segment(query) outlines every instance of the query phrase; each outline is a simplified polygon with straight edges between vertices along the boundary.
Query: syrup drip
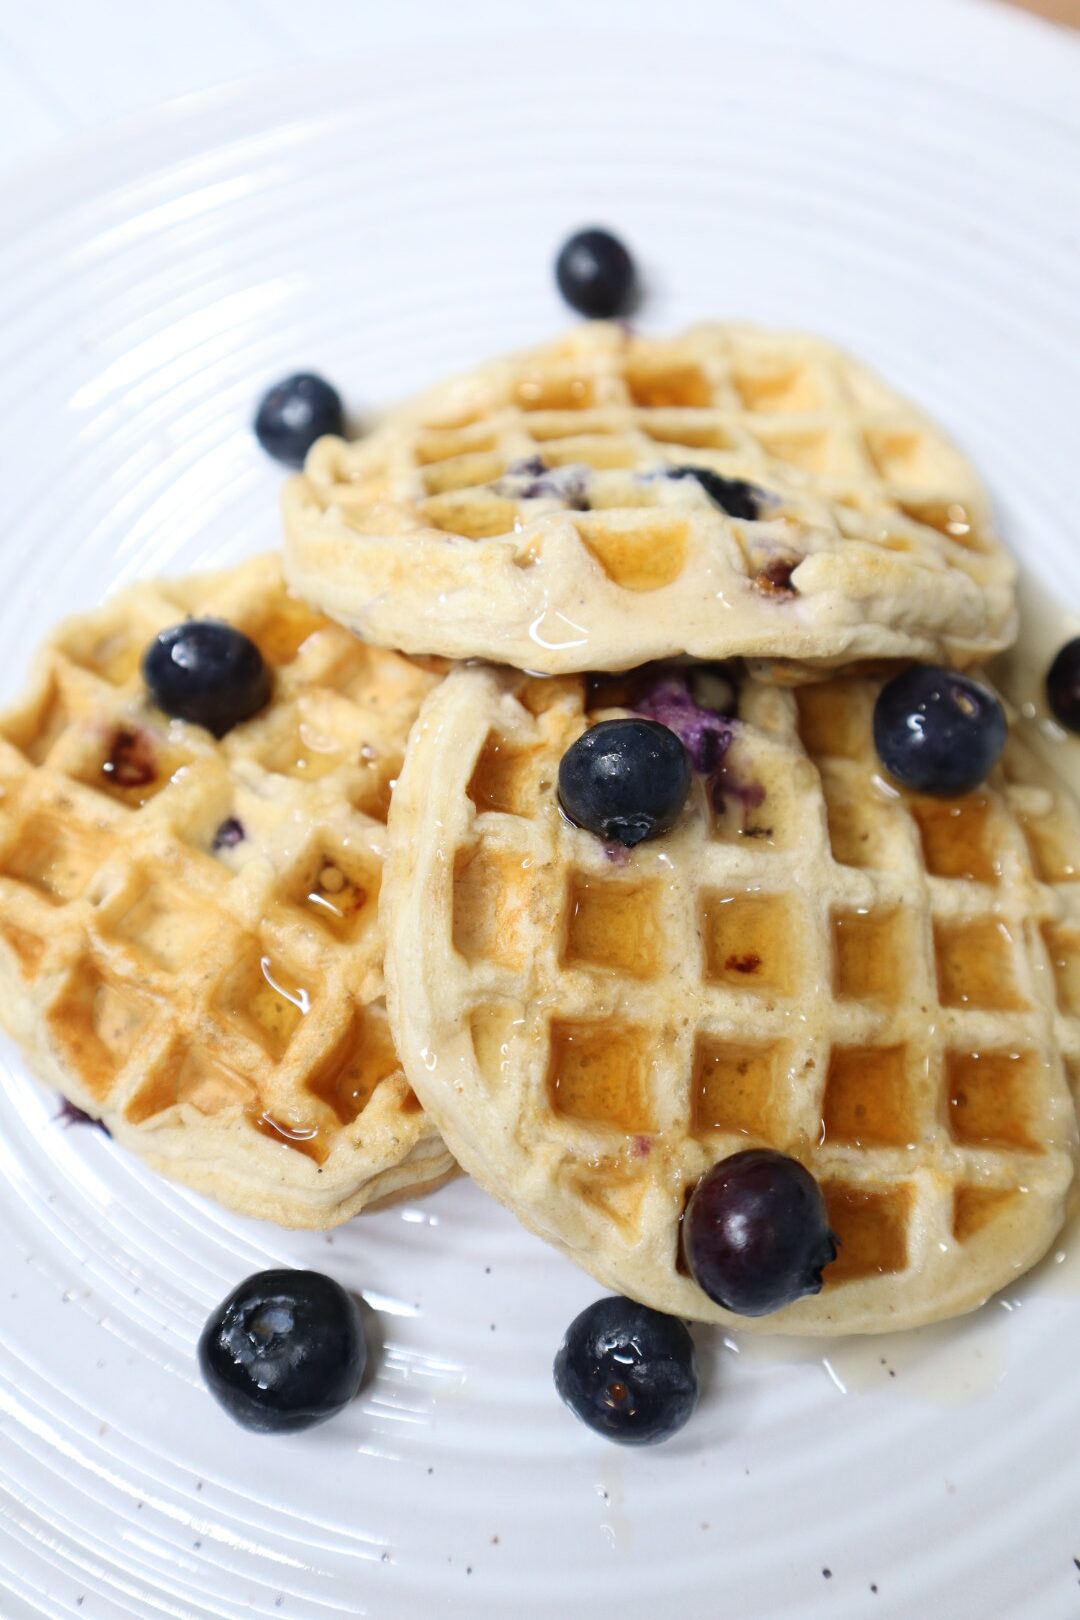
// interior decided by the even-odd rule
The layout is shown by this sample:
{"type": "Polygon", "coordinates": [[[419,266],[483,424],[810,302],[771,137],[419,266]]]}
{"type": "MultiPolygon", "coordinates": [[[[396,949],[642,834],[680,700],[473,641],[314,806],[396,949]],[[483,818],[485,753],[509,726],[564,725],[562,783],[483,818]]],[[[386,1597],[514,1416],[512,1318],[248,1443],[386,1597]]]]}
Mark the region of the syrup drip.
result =
{"type": "Polygon", "coordinates": [[[101,772],[113,785],[127,789],[142,787],[156,780],[158,768],[153,743],[149,735],[134,728],[118,727],[111,734],[108,753],[101,766],[101,772]]]}

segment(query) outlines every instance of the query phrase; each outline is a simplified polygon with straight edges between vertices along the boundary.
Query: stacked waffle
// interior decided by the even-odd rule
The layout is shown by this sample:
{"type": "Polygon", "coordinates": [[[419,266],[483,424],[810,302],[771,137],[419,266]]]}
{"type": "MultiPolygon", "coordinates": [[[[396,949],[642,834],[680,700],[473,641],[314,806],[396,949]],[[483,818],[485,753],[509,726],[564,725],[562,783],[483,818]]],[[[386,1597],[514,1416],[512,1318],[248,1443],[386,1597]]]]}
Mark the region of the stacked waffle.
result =
{"type": "Polygon", "coordinates": [[[851,358],[807,337],[715,325],[660,343],[597,322],[544,349],[487,365],[399,409],[359,445],[323,438],[286,489],[285,586],[272,559],[180,585],[138,587],[51,638],[29,694],[0,720],[0,951],[5,1017],[40,1072],[156,1166],[246,1212],[319,1226],[463,1168],[535,1230],[620,1292],[690,1318],[746,1325],[702,1291],[682,1262],[679,1223],[701,1176],[742,1147],[774,1148],[812,1171],[841,1245],[820,1289],[751,1325],[824,1334],[910,1326],[972,1308],[1044,1254],[1069,1210],[1078,1155],[1071,1077],[1080,1071],[1080,809],[1016,736],[987,780],[956,798],[913,794],[889,780],[876,757],[870,720],[883,678],[912,659],[970,667],[1007,645],[1016,631],[1012,573],[975,473],[932,423],[851,358]],[[678,712],[696,771],[687,803],[671,829],[632,848],[608,844],[560,812],[559,761],[597,720],[678,712]],[[147,639],[186,613],[213,613],[249,633],[275,674],[269,705],[220,739],[154,709],[138,666],[147,639]]]}

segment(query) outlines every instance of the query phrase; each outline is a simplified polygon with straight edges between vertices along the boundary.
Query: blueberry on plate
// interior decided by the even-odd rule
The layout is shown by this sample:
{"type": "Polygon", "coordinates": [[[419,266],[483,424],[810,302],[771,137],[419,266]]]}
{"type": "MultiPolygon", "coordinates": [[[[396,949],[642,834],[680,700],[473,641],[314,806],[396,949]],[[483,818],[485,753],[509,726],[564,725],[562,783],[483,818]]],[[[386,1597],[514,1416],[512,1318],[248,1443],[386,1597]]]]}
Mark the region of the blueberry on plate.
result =
{"type": "Polygon", "coordinates": [[[965,794],[984,780],[1000,756],[1006,740],[1007,722],[1001,703],[991,691],[965,675],[935,665],[915,665],[890,680],[880,691],[874,710],[872,735],[883,767],[901,784],[923,793],[947,796],[965,794]]]}
{"type": "Polygon", "coordinates": [[[254,430],[259,443],[270,456],[289,467],[300,468],[312,443],[326,434],[341,435],[344,431],[344,413],[340,397],[334,388],[315,373],[299,373],[284,379],[269,390],[259,404],[254,423],[254,430]]]}
{"type": "Polygon", "coordinates": [[[767,502],[766,494],[757,486],[742,478],[728,478],[711,469],[692,466],[677,466],[666,469],[666,476],[675,479],[694,478],[715,505],[731,517],[749,521],[758,521],[767,502]]]}
{"type": "Polygon", "coordinates": [[[649,719],[629,718],[601,721],[582,734],[565,752],[559,765],[558,788],[560,805],[570,821],[603,838],[630,847],[671,829],[686,802],[691,782],[691,760],[682,742],[670,728],[649,719]]]}
{"type": "Polygon", "coordinates": [[[1049,705],[1055,717],[1065,728],[1080,733],[1080,636],[1064,644],[1053,661],[1046,676],[1046,692],[1049,705]]]}
{"type": "Polygon", "coordinates": [[[554,1381],[560,1397],[586,1425],[614,1441],[625,1444],[648,1444],[662,1441],[681,1429],[692,1413],[699,1394],[693,1342],[685,1325],[677,1319],[621,1297],[606,1297],[587,1307],[570,1325],[554,1360],[554,1381]]]}
{"type": "Polygon", "coordinates": [[[825,1202],[817,1181],[799,1162],[772,1149],[747,1149],[719,1162],[699,1180],[687,1205],[682,1226],[683,1254],[692,1276],[708,1297],[727,1309],[746,1316],[761,1316],[777,1310],[803,1296],[821,1291],[823,1267],[836,1258],[837,1240],[829,1225],[825,1202]]]}
{"type": "Polygon", "coordinates": [[[611,233],[601,228],[587,228],[568,238],[558,255],[554,269],[559,290],[566,302],[579,313],[592,318],[611,318],[626,312],[633,300],[636,280],[635,264],[626,247],[611,233]]]}
{"type": "Polygon", "coordinates": [[[334,1280],[318,1272],[282,1269],[259,1272],[240,1284],[208,1318],[198,1344],[198,1360],[203,1377],[215,1399],[238,1424],[261,1433],[298,1432],[331,1417],[355,1398],[365,1369],[367,1350],[360,1310],[354,1299],[334,1280]]]}
{"type": "Polygon", "coordinates": [[[246,634],[222,621],[213,619],[191,619],[163,630],[152,640],[142,659],[142,674],[154,702],[167,714],[204,726],[217,737],[261,710],[270,698],[271,675],[257,646],[246,634]]]}

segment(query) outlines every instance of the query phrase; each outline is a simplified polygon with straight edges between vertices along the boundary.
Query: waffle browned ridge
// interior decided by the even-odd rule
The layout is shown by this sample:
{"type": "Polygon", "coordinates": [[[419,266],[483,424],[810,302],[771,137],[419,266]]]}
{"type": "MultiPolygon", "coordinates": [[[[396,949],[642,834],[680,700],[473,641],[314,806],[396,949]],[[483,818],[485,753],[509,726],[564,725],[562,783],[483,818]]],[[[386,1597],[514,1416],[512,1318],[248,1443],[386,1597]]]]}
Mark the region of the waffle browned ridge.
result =
{"type": "Polygon", "coordinates": [[[608,711],[588,711],[580,680],[542,681],[478,669],[455,672],[425,703],[391,810],[392,849],[384,888],[390,1016],[407,1073],[465,1170],[607,1285],[673,1313],[760,1330],[832,1334],[909,1327],[974,1307],[1040,1258],[1059,1229],[1072,1195],[1078,1136],[1073,1095],[1080,1063],[1080,812],[1036,757],[1013,736],[1001,767],[977,791],[949,801],[905,793],[884,780],[870,741],[875,682],[838,679],[794,692],[748,679],[742,687],[733,743],[712,779],[697,778],[688,808],[673,832],[629,851],[614,850],[560,816],[555,789],[560,756],[586,725],[608,711]],[[679,1222],[689,1192],[712,1163],[754,1144],[796,1155],[819,1178],[841,1247],[821,1294],[755,1321],[731,1316],[705,1297],[679,1265],[679,1222]]]}
{"type": "Polygon", "coordinates": [[[703,326],[669,341],[632,336],[618,326],[591,323],[542,348],[488,364],[400,409],[364,442],[322,439],[285,490],[286,572],[300,594],[375,642],[458,657],[481,656],[550,674],[589,668],[620,669],[684,652],[707,658],[741,655],[829,666],[864,658],[914,656],[971,664],[1007,644],[1015,631],[1014,570],[995,533],[989,503],[969,463],[930,420],[850,357],[820,339],[730,324],[703,326]],[[696,466],[763,491],[757,519],[721,512],[694,478],[670,470],[696,466]]]}
{"type": "Polygon", "coordinates": [[[400,1070],[385,1012],[378,907],[390,793],[412,719],[441,674],[398,655],[367,647],[284,592],[278,560],[267,555],[222,573],[133,586],[97,611],[64,622],[44,647],[29,691],[0,717],[0,1011],[37,1071],[154,1167],[244,1213],[302,1226],[331,1225],[366,1205],[438,1182],[454,1165],[400,1070]],[[190,614],[221,617],[251,635],[273,671],[274,693],[265,711],[216,741],[205,729],[166,717],[151,705],[139,674],[142,653],[156,632],[190,614]]]}

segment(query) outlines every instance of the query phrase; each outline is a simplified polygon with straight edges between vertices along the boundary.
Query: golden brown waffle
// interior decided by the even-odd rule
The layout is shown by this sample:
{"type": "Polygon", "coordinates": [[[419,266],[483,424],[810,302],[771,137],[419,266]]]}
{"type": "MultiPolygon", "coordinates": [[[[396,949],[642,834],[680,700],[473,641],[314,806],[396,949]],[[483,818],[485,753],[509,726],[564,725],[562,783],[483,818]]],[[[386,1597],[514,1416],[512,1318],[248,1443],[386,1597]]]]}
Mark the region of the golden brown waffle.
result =
{"type": "Polygon", "coordinates": [[[876,683],[852,678],[791,691],[747,680],[728,752],[710,780],[699,776],[674,831],[628,852],[567,823],[556,804],[559,758],[600,709],[587,712],[581,680],[542,681],[479,667],[454,671],[424,705],[390,811],[391,850],[383,886],[389,1014],[406,1072],[464,1168],[530,1226],[611,1287],[672,1314],[762,1330],[833,1334],[906,1328],[973,1308],[1036,1261],[1059,1231],[1073,1184],[1078,1132],[1069,1083],[1080,1071],[1080,810],[1016,738],[987,785],[955,801],[904,794],[882,780],[870,737],[876,683]],[[758,1144],[797,1156],[821,1182],[841,1248],[821,1293],[759,1320],[734,1317],[712,1303],[679,1266],[679,1219],[696,1180],[720,1158],[758,1144]]]}
{"type": "Polygon", "coordinates": [[[365,442],[323,438],[285,490],[286,576],[300,595],[375,643],[460,658],[479,656],[545,673],[628,667],[681,653],[710,658],[740,655],[828,667],[859,660],[914,656],[966,665],[1006,645],[1015,633],[1012,564],[994,533],[987,497],[968,462],[932,422],[854,360],[818,338],[728,324],[701,326],[669,342],[632,336],[615,325],[591,322],[543,348],[485,365],[396,412],[365,442]],[[725,515],[693,477],[671,477],[670,469],[691,466],[750,482],[765,493],[756,521],[725,515]]]}
{"type": "Polygon", "coordinates": [[[377,916],[390,790],[417,707],[441,676],[399,655],[371,649],[284,593],[277,558],[262,556],[224,573],[133,586],[95,612],[66,621],[44,645],[30,690],[0,717],[0,1014],[38,1072],[155,1168],[247,1214],[299,1226],[329,1226],[370,1203],[437,1183],[454,1165],[403,1076],[390,1038],[382,995],[382,938],[377,916]],[[273,670],[274,690],[268,708],[218,741],[202,728],[168,718],[150,704],[139,673],[141,654],[156,632],[190,614],[222,617],[253,636],[273,670]]]}

